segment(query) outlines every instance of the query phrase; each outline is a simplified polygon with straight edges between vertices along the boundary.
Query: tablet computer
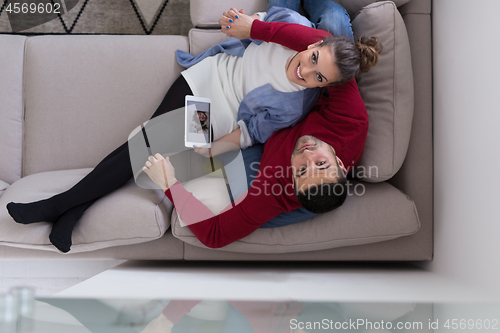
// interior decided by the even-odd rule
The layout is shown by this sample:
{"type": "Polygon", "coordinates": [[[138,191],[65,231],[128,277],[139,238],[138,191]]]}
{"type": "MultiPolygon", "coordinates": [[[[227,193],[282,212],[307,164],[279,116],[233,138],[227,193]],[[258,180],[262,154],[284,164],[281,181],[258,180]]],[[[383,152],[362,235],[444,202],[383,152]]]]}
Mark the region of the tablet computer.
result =
{"type": "Polygon", "coordinates": [[[210,110],[211,102],[210,98],[187,95],[185,97],[185,147],[191,147],[195,146],[202,148],[210,148],[211,146],[212,129],[211,122],[211,114],[210,110]]]}

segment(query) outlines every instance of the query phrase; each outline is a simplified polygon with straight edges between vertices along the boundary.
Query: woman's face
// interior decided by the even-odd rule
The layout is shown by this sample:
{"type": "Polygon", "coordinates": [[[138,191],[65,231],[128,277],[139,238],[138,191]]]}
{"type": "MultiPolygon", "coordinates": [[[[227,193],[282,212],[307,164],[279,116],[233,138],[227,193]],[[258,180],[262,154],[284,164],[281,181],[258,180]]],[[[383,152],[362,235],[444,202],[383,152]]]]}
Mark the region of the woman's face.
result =
{"type": "Polygon", "coordinates": [[[320,47],[316,46],[322,41],[309,45],[308,49],[297,54],[292,58],[286,71],[287,78],[292,82],[307,88],[321,87],[340,80],[337,67],[334,65],[335,59],[329,48],[325,46],[320,47]]]}
{"type": "Polygon", "coordinates": [[[201,122],[203,122],[207,120],[207,116],[206,114],[202,112],[198,112],[198,117],[201,122]]]}

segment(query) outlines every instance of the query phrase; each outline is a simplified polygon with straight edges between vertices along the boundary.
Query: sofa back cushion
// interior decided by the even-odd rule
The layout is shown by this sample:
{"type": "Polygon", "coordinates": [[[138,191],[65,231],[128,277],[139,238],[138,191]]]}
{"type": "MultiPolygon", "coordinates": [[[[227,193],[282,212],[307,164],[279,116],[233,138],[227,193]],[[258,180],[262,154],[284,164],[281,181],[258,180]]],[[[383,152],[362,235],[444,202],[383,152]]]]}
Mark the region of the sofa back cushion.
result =
{"type": "MultiPolygon", "coordinates": [[[[352,18],[354,18],[362,8],[380,0],[340,0],[336,1],[339,2],[347,11],[351,17],[352,18]]],[[[411,0],[393,0],[393,1],[397,7],[401,6],[409,2],[411,0]]]]}
{"type": "MultiPolygon", "coordinates": [[[[216,28],[220,26],[218,22],[223,12],[228,10],[232,7],[239,9],[244,9],[246,14],[252,14],[256,12],[267,10],[267,0],[234,0],[230,1],[212,0],[190,0],[190,10],[191,20],[194,26],[198,28],[216,28]]],[[[369,4],[382,0],[332,0],[341,4],[347,11],[353,19],[361,9],[369,4]]],[[[401,6],[409,2],[411,0],[393,0],[397,7],[401,6]]]]}
{"type": "Polygon", "coordinates": [[[22,126],[23,106],[23,71],[24,49],[26,37],[19,35],[0,35],[0,69],[0,157],[0,180],[10,184],[21,178],[22,148],[23,124],[22,126]]]}
{"type": "Polygon", "coordinates": [[[28,38],[26,46],[25,73],[25,126],[24,175],[47,171],[93,167],[104,157],[127,140],[129,133],[137,126],[150,118],[162,101],[167,90],[183,69],[175,61],[175,49],[188,50],[187,38],[182,36],[139,36],[97,35],[59,36],[47,35],[28,38]]]}
{"type": "Polygon", "coordinates": [[[244,9],[246,14],[250,15],[259,12],[265,12],[267,9],[267,0],[235,0],[231,1],[211,0],[190,0],[190,10],[191,20],[194,26],[198,28],[215,28],[220,27],[218,22],[223,12],[227,11],[232,7],[239,9],[244,9]]]}
{"type": "Polygon", "coordinates": [[[414,93],[413,74],[409,41],[405,25],[401,15],[392,1],[375,2],[365,7],[352,22],[353,31],[356,37],[367,36],[377,36],[383,44],[383,50],[379,57],[378,63],[368,73],[360,73],[358,80],[358,86],[362,97],[366,105],[369,118],[369,128],[364,153],[358,165],[356,175],[366,181],[379,182],[387,180],[396,174],[405,159],[411,134],[414,105],[414,93]]]}

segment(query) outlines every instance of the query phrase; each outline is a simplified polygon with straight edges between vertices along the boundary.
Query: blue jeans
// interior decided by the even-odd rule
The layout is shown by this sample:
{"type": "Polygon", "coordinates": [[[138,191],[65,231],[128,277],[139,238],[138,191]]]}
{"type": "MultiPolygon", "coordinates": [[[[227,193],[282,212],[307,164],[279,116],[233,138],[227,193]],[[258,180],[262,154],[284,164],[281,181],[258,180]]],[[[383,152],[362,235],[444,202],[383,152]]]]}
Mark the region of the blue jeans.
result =
{"type": "Polygon", "coordinates": [[[321,29],[327,31],[335,36],[343,36],[348,38],[352,41],[354,41],[353,33],[349,15],[345,9],[339,4],[331,0],[268,0],[268,9],[274,6],[285,7],[299,12],[301,3],[310,21],[314,24],[317,29],[321,29]]]}

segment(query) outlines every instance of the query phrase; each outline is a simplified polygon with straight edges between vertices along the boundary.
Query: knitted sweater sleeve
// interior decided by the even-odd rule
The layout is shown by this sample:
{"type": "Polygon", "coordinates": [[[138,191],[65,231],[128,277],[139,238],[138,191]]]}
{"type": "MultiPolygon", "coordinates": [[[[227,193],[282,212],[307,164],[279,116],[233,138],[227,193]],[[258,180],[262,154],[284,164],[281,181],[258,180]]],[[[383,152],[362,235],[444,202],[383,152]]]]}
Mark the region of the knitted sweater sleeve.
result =
{"type": "Polygon", "coordinates": [[[185,189],[180,182],[177,182],[166,191],[165,193],[175,207],[177,212],[183,221],[185,222],[201,243],[210,248],[220,248],[247,236],[264,224],[285,210],[276,196],[269,193],[272,184],[265,181],[260,181],[258,176],[254,184],[246,194],[234,201],[234,206],[231,204],[216,215],[190,192],[185,189]],[[267,184],[262,187],[261,184],[267,184]]]}
{"type": "Polygon", "coordinates": [[[306,50],[309,45],[321,40],[331,34],[323,30],[313,28],[294,23],[274,22],[267,22],[256,20],[254,20],[251,29],[251,38],[279,44],[298,52],[306,50]]]}

